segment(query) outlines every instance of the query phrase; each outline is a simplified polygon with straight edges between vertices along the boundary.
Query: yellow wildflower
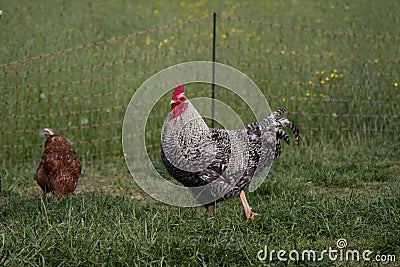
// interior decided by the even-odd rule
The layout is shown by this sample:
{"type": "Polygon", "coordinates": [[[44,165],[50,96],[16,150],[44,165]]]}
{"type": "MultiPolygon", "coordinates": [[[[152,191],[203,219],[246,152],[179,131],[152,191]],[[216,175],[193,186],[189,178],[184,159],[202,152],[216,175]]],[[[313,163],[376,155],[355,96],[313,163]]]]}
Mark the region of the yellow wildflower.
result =
{"type": "Polygon", "coordinates": [[[152,40],[148,37],[147,37],[145,42],[148,47],[152,42],[152,40]]]}
{"type": "Polygon", "coordinates": [[[399,85],[399,83],[398,82],[394,82],[393,85],[394,87],[398,87],[399,85]]]}
{"type": "Polygon", "coordinates": [[[249,42],[252,36],[251,34],[246,34],[246,41],[249,42]]]}

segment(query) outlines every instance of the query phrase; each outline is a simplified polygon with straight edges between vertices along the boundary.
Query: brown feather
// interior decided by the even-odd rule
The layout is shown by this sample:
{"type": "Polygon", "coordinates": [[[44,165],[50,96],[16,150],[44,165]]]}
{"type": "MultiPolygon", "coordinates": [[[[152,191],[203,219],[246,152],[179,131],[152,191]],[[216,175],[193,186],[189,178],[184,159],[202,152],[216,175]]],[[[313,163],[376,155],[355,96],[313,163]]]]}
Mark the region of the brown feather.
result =
{"type": "Polygon", "coordinates": [[[46,134],[46,138],[45,147],[41,162],[39,164],[36,174],[36,180],[38,184],[42,189],[45,196],[49,192],[55,192],[59,198],[69,193],[73,193],[76,188],[79,177],[81,173],[82,166],[79,160],[78,155],[73,149],[67,140],[63,136],[46,134]]]}

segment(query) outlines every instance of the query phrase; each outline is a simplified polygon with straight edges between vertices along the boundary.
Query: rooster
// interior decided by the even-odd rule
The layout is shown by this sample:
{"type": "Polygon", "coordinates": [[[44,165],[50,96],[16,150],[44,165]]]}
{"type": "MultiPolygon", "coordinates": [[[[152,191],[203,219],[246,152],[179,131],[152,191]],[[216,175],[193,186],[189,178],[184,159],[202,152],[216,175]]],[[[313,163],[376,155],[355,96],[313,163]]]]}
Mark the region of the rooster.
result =
{"type": "Polygon", "coordinates": [[[300,135],[297,126],[285,118],[279,117],[288,109],[284,108],[274,112],[261,121],[250,124],[245,128],[240,130],[232,130],[209,128],[200,115],[185,96],[183,86],[179,85],[173,92],[170,108],[170,112],[163,125],[161,141],[161,154],[163,163],[170,175],[184,186],[188,187],[194,198],[207,209],[209,218],[214,216],[215,204],[230,198],[239,196],[241,200],[247,219],[253,219],[258,214],[253,212],[246,199],[245,192],[249,187],[254,176],[261,175],[264,170],[271,166],[273,159],[281,154],[280,138],[289,144],[289,137],[280,127],[288,127],[294,134],[295,143],[299,145],[300,135]]]}
{"type": "Polygon", "coordinates": [[[36,172],[36,181],[43,191],[43,197],[46,197],[47,193],[52,192],[56,194],[58,199],[67,194],[72,193],[75,191],[79,177],[81,173],[82,166],[79,160],[78,155],[71,146],[68,140],[61,135],[55,135],[51,129],[45,128],[44,131],[46,139],[44,152],[36,172]]]}

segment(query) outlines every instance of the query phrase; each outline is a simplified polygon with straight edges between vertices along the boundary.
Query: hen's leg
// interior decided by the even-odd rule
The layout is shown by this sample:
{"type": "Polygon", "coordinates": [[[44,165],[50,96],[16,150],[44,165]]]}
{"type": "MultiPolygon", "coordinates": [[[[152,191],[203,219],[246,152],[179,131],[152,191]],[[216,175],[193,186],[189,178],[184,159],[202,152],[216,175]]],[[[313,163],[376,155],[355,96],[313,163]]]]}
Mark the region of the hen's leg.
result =
{"type": "Polygon", "coordinates": [[[255,218],[253,217],[261,214],[255,213],[254,213],[249,205],[245,196],[245,192],[241,190],[240,197],[246,216],[246,218],[249,219],[253,220],[255,218]]]}

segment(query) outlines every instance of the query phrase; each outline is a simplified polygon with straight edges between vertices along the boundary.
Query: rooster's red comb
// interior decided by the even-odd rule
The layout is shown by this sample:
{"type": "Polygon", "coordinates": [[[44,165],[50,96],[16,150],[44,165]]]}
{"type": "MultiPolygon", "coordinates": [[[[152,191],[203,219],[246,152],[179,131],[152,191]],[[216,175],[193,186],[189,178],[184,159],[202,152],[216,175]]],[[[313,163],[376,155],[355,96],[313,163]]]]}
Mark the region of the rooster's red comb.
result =
{"type": "Polygon", "coordinates": [[[174,90],[173,95],[172,93],[172,98],[174,99],[178,98],[178,96],[183,93],[184,93],[184,86],[182,85],[178,85],[174,90]]]}

